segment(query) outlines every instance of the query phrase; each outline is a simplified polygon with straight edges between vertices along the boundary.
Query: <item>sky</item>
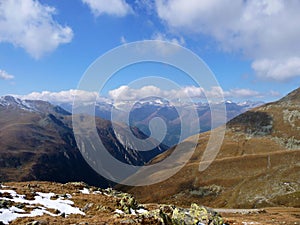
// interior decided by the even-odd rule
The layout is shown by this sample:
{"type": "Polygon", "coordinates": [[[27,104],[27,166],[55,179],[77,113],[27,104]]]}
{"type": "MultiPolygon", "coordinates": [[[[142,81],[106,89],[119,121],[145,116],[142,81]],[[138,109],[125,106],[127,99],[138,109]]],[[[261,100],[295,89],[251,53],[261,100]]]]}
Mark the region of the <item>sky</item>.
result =
{"type": "MultiPolygon", "coordinates": [[[[296,0],[213,0],[207,1],[199,0],[57,0],[0,0],[0,95],[12,94],[34,99],[70,101],[82,77],[89,66],[100,56],[121,45],[144,40],[158,40],[171,42],[191,50],[204,61],[214,74],[226,99],[240,101],[248,100],[271,101],[278,99],[300,86],[300,1],[296,0]]],[[[143,76],[160,75],[180,84],[183,92],[200,98],[203,94],[203,90],[174,68],[158,64],[154,65],[146,64],[126,68],[107,83],[100,94],[113,100],[121,90],[125,91],[122,95],[125,100],[146,96],[148,94],[163,91],[151,84],[141,89],[133,89],[128,83],[143,76]]],[[[175,90],[170,90],[165,93],[166,97],[173,95],[175,90]]]]}

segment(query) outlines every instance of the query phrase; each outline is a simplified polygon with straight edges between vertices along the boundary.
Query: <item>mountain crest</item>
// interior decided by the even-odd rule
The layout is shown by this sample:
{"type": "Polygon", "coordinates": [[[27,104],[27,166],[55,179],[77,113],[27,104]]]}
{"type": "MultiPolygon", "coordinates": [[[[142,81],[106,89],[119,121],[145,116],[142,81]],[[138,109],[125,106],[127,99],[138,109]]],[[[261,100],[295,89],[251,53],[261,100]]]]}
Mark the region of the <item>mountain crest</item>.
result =
{"type": "Polygon", "coordinates": [[[288,102],[294,104],[300,105],[300,87],[295,90],[291,92],[287,95],[278,101],[283,102],[288,102]]]}
{"type": "Polygon", "coordinates": [[[70,113],[59,106],[55,106],[48,102],[40,100],[23,100],[19,98],[12,96],[1,96],[0,99],[0,108],[1,106],[7,109],[11,108],[12,109],[17,109],[26,111],[31,112],[41,113],[48,114],[48,113],[66,115],[71,115],[70,113]]]}

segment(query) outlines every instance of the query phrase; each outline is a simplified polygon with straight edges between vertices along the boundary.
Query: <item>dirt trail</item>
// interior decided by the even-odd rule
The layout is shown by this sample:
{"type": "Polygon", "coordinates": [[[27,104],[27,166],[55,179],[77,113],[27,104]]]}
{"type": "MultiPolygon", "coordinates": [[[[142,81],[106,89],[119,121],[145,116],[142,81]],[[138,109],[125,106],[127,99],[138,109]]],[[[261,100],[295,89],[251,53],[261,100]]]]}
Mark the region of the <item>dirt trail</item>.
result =
{"type": "Polygon", "coordinates": [[[300,208],[278,207],[274,208],[254,209],[214,209],[217,211],[231,224],[240,225],[256,224],[271,225],[277,224],[294,225],[300,225],[300,208]]]}
{"type": "Polygon", "coordinates": [[[266,211],[263,209],[234,209],[218,208],[214,208],[215,211],[219,213],[229,213],[244,214],[258,213],[262,213],[266,211]]]}

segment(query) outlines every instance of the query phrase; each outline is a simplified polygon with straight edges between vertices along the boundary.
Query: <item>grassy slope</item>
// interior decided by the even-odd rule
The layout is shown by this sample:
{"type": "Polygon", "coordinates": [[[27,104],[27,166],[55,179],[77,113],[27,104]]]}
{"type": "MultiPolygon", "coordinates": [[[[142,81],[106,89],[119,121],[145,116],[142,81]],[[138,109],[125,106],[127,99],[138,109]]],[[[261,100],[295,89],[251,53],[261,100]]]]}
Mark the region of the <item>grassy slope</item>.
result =
{"type": "MultiPolygon", "coordinates": [[[[225,138],[216,160],[203,172],[198,171],[199,164],[209,136],[209,132],[199,135],[199,142],[194,154],[184,168],[174,176],[163,182],[145,187],[119,187],[134,194],[141,202],[150,202],[173,203],[183,205],[187,205],[194,202],[214,207],[250,208],[283,205],[287,206],[300,207],[300,150],[300,88],[281,100],[259,107],[239,116],[228,123],[225,138]]],[[[172,149],[155,158],[152,163],[160,161],[172,153],[172,149]]],[[[151,176],[159,176],[159,173],[155,173],[151,176]]]]}

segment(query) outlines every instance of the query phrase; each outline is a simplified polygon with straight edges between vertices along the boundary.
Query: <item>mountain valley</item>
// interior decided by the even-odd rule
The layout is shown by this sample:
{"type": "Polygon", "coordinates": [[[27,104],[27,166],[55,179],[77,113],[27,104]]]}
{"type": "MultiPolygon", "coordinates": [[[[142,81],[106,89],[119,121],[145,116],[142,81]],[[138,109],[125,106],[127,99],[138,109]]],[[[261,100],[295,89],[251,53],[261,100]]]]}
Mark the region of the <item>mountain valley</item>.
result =
{"type": "MultiPolygon", "coordinates": [[[[119,187],[123,190],[130,192],[142,202],[156,202],[181,205],[185,206],[192,202],[215,207],[230,208],[257,208],[269,206],[283,206],[300,207],[300,163],[300,138],[299,134],[300,124],[300,88],[299,88],[277,102],[269,103],[250,110],[236,117],[228,122],[223,144],[216,158],[205,171],[199,172],[198,167],[211,132],[200,133],[198,144],[193,155],[184,167],[177,174],[165,181],[153,185],[140,187],[119,187]]],[[[154,164],[167,158],[174,150],[176,146],[153,159],[151,163],[154,164]]],[[[149,175],[154,178],[164,172],[159,171],[149,175]]],[[[184,142],[188,143],[189,139],[184,142]]]]}
{"type": "MultiPolygon", "coordinates": [[[[44,101],[22,100],[10,96],[0,97],[0,182],[4,182],[0,190],[0,217],[6,213],[15,213],[22,208],[14,204],[6,192],[7,187],[26,195],[35,192],[31,199],[43,197],[40,193],[54,192],[58,194],[71,193],[76,206],[89,217],[78,215],[60,215],[61,212],[51,210],[41,216],[32,216],[11,220],[12,224],[33,224],[37,220],[41,224],[71,224],[80,221],[85,221],[89,224],[123,224],[168,224],[167,218],[172,220],[175,211],[194,212],[195,208],[205,206],[210,207],[223,218],[221,224],[298,224],[300,216],[300,166],[299,162],[300,156],[300,87],[280,100],[259,106],[244,112],[240,107],[239,116],[233,116],[238,110],[234,107],[229,112],[224,141],[216,158],[206,170],[199,172],[199,166],[212,130],[198,134],[198,144],[191,158],[179,172],[165,181],[151,185],[133,187],[115,184],[101,177],[88,165],[77,146],[72,128],[72,115],[64,109],[44,101]],[[98,187],[106,188],[110,186],[129,194],[125,194],[127,200],[133,195],[141,208],[152,212],[150,217],[132,210],[125,213],[120,198],[121,192],[110,189],[109,193],[117,193],[118,198],[110,198],[108,192],[98,187]],[[156,217],[161,209],[168,216],[156,217]],[[90,194],[85,194],[78,189],[86,190],[90,194]],[[68,183],[67,182],[82,181],[86,183],[68,183]],[[97,196],[93,193],[98,191],[103,194],[97,196]],[[51,183],[43,181],[59,182],[51,183]]],[[[168,149],[167,145],[161,144],[150,152],[140,152],[127,147],[134,146],[134,141],[127,138],[128,130],[141,140],[147,138],[147,131],[137,129],[147,125],[154,116],[165,116],[166,121],[174,121],[175,116],[173,107],[151,106],[144,103],[132,110],[136,120],[132,122],[135,126],[129,128],[123,124],[114,124],[120,132],[116,134],[111,121],[97,117],[95,121],[99,137],[110,154],[124,163],[132,165],[151,165],[164,160],[173,153],[176,145],[168,149]]],[[[151,173],[153,179],[160,176],[163,170],[151,173]]],[[[203,106],[204,114],[208,116],[207,106],[203,106]]],[[[180,145],[188,145],[189,137],[180,145]]],[[[78,115],[88,120],[90,115],[78,115]]],[[[173,164],[164,169],[174,169],[173,164]]],[[[175,224],[176,214],[173,221],[169,224],[175,224]]],[[[139,175],[138,171],[133,177],[139,175]]]]}
{"type": "MultiPolygon", "coordinates": [[[[39,101],[21,100],[10,96],[0,98],[0,181],[14,181],[41,180],[61,182],[78,181],[83,181],[97,186],[106,187],[111,184],[95,172],[86,162],[77,147],[72,128],[72,117],[70,113],[59,107],[43,101],[39,101]]],[[[109,121],[98,118],[96,120],[98,134],[106,148],[114,157],[123,162],[134,165],[142,165],[147,162],[156,155],[166,150],[167,146],[161,145],[149,152],[145,152],[141,153],[135,150],[124,147],[116,135],[109,121]]],[[[137,129],[133,129],[137,138],[145,138],[145,135],[137,129]]],[[[126,138],[126,134],[127,130],[119,127],[118,131],[123,132],[122,135],[118,135],[119,138],[126,138]]],[[[123,142],[131,142],[127,139],[123,142]]],[[[133,146],[134,142],[130,143],[133,146]]]]}

